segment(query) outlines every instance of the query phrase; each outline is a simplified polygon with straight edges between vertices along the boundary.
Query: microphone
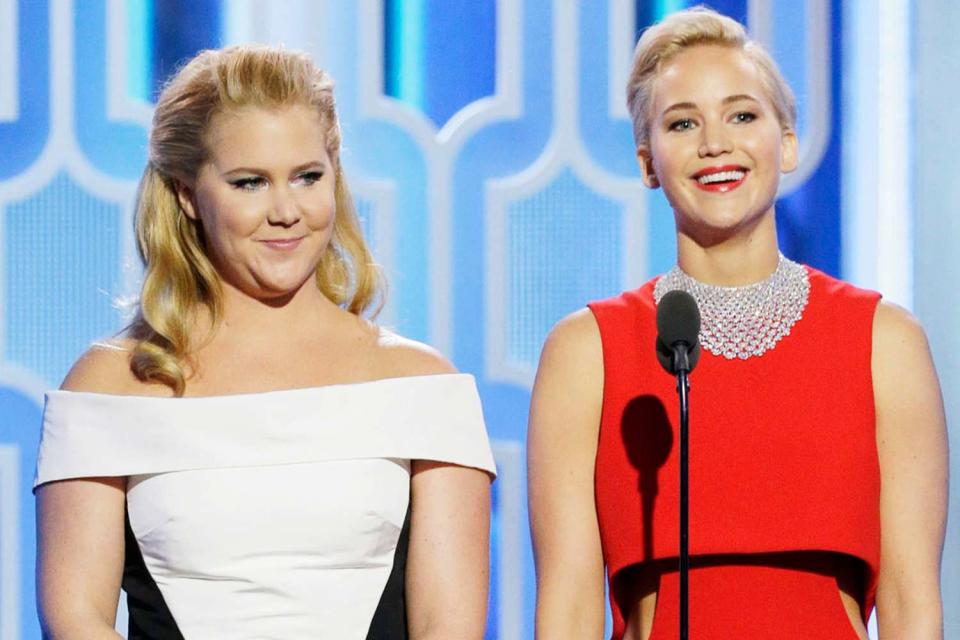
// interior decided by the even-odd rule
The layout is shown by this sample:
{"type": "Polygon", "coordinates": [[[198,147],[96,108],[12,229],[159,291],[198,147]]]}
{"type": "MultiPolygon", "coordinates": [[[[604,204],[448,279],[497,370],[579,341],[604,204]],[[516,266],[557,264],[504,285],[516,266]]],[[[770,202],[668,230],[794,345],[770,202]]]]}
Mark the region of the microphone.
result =
{"type": "Polygon", "coordinates": [[[700,316],[696,300],[688,293],[681,290],[674,290],[666,293],[657,305],[656,322],[658,333],[656,341],[656,351],[658,360],[663,368],[670,374],[675,375],[682,371],[688,373],[692,371],[698,362],[701,350],[698,338],[700,326],[700,316]]]}
{"type": "Polygon", "coordinates": [[[688,375],[696,365],[700,354],[698,337],[700,326],[700,314],[695,300],[689,293],[679,290],[666,292],[657,306],[656,319],[658,334],[656,341],[657,358],[666,371],[676,377],[679,402],[679,435],[678,439],[679,477],[679,618],[679,640],[689,640],[689,464],[688,448],[689,402],[688,396],[689,386],[688,375]]]}

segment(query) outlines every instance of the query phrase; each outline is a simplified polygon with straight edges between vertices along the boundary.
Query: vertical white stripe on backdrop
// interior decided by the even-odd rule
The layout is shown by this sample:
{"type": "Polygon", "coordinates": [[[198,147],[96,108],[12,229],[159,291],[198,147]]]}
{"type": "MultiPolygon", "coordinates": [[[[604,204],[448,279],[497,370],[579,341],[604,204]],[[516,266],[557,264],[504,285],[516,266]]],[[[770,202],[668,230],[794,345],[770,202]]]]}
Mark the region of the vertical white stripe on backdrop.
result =
{"type": "Polygon", "coordinates": [[[18,13],[16,0],[0,0],[0,122],[17,120],[19,114],[19,84],[18,13]]]}
{"type": "Polygon", "coordinates": [[[290,49],[308,51],[322,67],[324,62],[318,57],[320,41],[325,35],[325,16],[331,8],[326,0],[288,0],[284,2],[271,4],[255,0],[223,0],[222,13],[221,40],[225,46],[244,43],[280,44],[290,49]]]}
{"type": "Polygon", "coordinates": [[[878,111],[878,207],[877,212],[878,234],[878,250],[877,261],[879,290],[889,299],[908,308],[913,309],[913,236],[914,224],[913,174],[905,168],[912,166],[913,155],[912,78],[912,0],[887,0],[874,6],[878,17],[879,35],[877,57],[881,62],[879,70],[878,111]]]}
{"type": "Polygon", "coordinates": [[[909,308],[913,308],[913,176],[906,168],[911,166],[913,151],[911,22],[912,0],[890,0],[879,5],[871,0],[853,0],[845,5],[843,41],[844,100],[842,136],[843,160],[842,254],[843,276],[857,285],[880,290],[887,299],[909,308]]]}
{"type": "Polygon", "coordinates": [[[23,493],[19,485],[20,473],[19,461],[20,453],[18,447],[0,444],[0,640],[17,640],[20,631],[21,593],[20,587],[21,579],[20,572],[25,568],[24,563],[20,562],[20,524],[19,520],[20,502],[23,493]]]}
{"type": "Polygon", "coordinates": [[[868,0],[851,0],[843,21],[843,42],[842,65],[843,69],[842,156],[842,274],[844,278],[860,286],[877,288],[876,258],[877,254],[876,212],[878,203],[877,188],[879,142],[877,134],[879,62],[877,54],[879,36],[876,9],[868,0]]]}

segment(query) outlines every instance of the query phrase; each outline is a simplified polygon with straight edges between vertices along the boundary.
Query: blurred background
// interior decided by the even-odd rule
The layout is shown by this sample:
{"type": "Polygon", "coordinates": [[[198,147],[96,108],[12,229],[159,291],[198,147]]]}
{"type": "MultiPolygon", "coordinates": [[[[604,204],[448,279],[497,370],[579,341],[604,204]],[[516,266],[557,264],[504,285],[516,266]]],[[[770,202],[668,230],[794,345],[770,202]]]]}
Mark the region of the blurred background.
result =
{"type": "MultiPolygon", "coordinates": [[[[647,192],[639,181],[623,91],[638,31],[667,13],[695,3],[669,0],[0,0],[0,640],[39,639],[34,602],[34,506],[31,491],[44,391],[57,386],[74,359],[95,339],[117,332],[125,322],[116,300],[136,294],[140,270],[132,235],[132,202],[142,169],[153,100],[166,77],[200,49],[245,42],[279,43],[308,52],[335,77],[345,146],[343,160],[371,245],[389,277],[392,292],[381,323],[435,346],[477,379],[498,464],[489,638],[532,639],[534,577],[526,518],[524,444],[529,393],[542,341],[553,322],[587,302],[632,287],[673,266],[675,250],[671,212],[660,191],[647,192]]],[[[960,5],[950,0],[721,0],[708,5],[741,21],[773,53],[799,98],[801,165],[782,185],[778,222],[784,254],[874,290],[918,314],[928,332],[952,425],[960,425],[960,258],[960,179],[955,164],[959,145],[960,5]]],[[[943,570],[947,638],[960,636],[960,465],[954,460],[950,526],[943,570]]]]}

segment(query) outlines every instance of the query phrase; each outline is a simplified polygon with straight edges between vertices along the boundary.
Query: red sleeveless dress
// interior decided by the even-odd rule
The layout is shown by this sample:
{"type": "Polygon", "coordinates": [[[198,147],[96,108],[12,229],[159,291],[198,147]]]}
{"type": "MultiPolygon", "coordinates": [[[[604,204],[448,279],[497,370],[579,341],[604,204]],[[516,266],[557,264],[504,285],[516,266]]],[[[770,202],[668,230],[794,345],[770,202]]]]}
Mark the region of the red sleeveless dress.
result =
{"type": "MultiPolygon", "coordinates": [[[[857,638],[839,598],[837,582],[823,566],[839,553],[861,560],[864,571],[861,611],[865,621],[873,607],[879,556],[879,479],[871,366],[872,322],[880,294],[861,290],[809,268],[811,288],[808,305],[788,336],[760,357],[730,360],[704,352],[690,379],[690,637],[699,640],[742,638],[821,639],[857,638]]],[[[655,357],[654,279],[638,289],[589,305],[598,322],[603,346],[604,395],[595,474],[597,511],[614,621],[612,640],[622,639],[632,598],[626,569],[641,563],[657,563],[662,570],[651,640],[676,639],[679,626],[678,585],[678,403],[674,378],[662,370],[655,357]]]]}

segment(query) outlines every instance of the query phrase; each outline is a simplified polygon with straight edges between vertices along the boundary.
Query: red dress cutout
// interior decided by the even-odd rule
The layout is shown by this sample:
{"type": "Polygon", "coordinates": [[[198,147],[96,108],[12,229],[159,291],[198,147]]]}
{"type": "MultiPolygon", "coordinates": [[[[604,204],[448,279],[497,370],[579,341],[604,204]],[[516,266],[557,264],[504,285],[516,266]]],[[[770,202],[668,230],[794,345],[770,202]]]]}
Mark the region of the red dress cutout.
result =
{"type": "MultiPolygon", "coordinates": [[[[835,552],[861,559],[865,571],[861,610],[865,621],[872,611],[879,558],[879,479],[871,367],[872,324],[879,293],[861,290],[809,268],[811,288],[808,306],[790,334],[762,356],[733,361],[704,352],[690,379],[690,637],[699,640],[718,638],[839,639],[856,637],[841,603],[836,580],[814,562],[830,561],[835,556],[789,552],[835,552]]],[[[663,371],[655,357],[654,279],[636,290],[588,305],[597,319],[603,344],[604,395],[595,474],[597,511],[614,621],[613,640],[622,639],[631,598],[621,572],[636,563],[661,561],[663,567],[651,640],[678,637],[678,464],[676,442],[679,410],[674,378],[663,371]]]]}

